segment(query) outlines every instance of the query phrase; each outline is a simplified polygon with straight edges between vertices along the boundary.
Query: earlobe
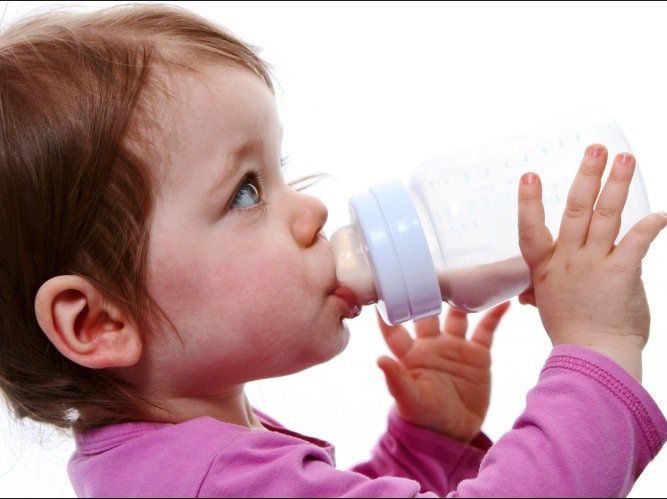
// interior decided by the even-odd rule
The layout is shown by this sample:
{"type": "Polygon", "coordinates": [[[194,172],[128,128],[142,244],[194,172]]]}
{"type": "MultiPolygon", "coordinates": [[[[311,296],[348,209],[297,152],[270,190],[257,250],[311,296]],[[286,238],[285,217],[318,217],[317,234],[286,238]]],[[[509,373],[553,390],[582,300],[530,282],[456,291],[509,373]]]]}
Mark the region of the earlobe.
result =
{"type": "Polygon", "coordinates": [[[41,286],[35,298],[35,313],[39,326],[51,342],[64,356],[85,367],[96,369],[132,366],[139,361],[142,351],[142,344],[139,332],[130,317],[125,316],[118,308],[107,302],[103,294],[85,278],[77,275],[61,275],[50,279],[41,286]]]}

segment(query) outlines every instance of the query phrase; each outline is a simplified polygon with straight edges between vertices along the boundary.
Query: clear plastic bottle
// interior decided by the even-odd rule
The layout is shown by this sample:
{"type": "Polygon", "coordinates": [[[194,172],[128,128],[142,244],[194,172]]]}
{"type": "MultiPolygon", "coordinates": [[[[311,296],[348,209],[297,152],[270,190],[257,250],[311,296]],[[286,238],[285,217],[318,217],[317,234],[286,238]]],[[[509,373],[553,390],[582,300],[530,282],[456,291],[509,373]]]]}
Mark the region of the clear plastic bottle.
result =
{"type": "MultiPolygon", "coordinates": [[[[527,171],[538,172],[542,181],[546,223],[553,235],[557,236],[569,189],[587,146],[594,143],[604,144],[609,152],[609,164],[619,152],[632,152],[618,124],[606,116],[587,114],[563,120],[539,131],[454,155],[433,158],[415,169],[407,186],[397,179],[374,186],[350,199],[351,224],[337,230],[330,238],[336,255],[338,281],[353,292],[361,305],[376,303],[384,320],[392,325],[441,313],[443,300],[459,310],[474,312],[486,309],[523,292],[531,284],[528,268],[521,255],[518,239],[518,210],[517,193],[520,176],[527,171]]],[[[631,183],[617,242],[640,219],[649,213],[648,200],[638,167],[631,183]]]]}

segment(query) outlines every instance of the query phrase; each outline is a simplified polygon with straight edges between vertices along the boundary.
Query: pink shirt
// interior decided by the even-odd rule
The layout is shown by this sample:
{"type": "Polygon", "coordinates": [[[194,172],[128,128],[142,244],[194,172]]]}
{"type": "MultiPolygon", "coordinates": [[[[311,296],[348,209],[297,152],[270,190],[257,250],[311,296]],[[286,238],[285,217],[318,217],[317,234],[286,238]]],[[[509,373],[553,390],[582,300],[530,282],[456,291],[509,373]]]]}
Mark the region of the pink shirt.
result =
{"type": "Polygon", "coordinates": [[[346,472],[335,468],[334,449],[329,443],[288,430],[259,412],[258,416],[270,431],[258,431],[204,417],[177,424],[125,423],[76,434],[77,448],[67,468],[76,493],[83,497],[414,497],[477,497],[504,496],[515,497],[572,496],[625,497],[647,464],[656,456],[667,438],[667,421],[646,390],[613,361],[588,349],[561,345],[553,350],[534,388],[528,393],[526,408],[513,427],[493,446],[482,433],[468,446],[434,432],[407,423],[391,411],[386,432],[380,439],[370,460],[346,472]]]}

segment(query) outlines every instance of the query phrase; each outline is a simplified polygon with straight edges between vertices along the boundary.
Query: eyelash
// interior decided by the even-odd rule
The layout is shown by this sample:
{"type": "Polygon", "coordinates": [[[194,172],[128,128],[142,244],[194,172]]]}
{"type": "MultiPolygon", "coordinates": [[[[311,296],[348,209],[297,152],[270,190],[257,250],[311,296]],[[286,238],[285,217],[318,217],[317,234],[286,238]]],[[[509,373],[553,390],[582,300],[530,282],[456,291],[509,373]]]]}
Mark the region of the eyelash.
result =
{"type": "Polygon", "coordinates": [[[264,207],[266,203],[262,198],[263,192],[262,186],[264,181],[264,175],[258,170],[253,170],[245,175],[234,195],[231,202],[230,212],[245,213],[251,212],[261,207],[264,207]],[[250,184],[254,185],[258,196],[260,197],[260,201],[249,207],[236,207],[237,200],[242,189],[246,184],[250,184]]]}
{"type": "MultiPolygon", "coordinates": [[[[239,208],[234,207],[241,187],[254,181],[254,185],[259,196],[262,197],[263,191],[262,186],[264,182],[264,174],[259,170],[253,170],[245,175],[242,181],[239,185],[232,200],[230,210],[233,212],[243,212],[248,213],[260,208],[265,208],[267,203],[263,199],[259,202],[251,207],[239,208]]],[[[289,157],[285,156],[280,158],[280,169],[282,173],[289,161],[289,157]]]]}

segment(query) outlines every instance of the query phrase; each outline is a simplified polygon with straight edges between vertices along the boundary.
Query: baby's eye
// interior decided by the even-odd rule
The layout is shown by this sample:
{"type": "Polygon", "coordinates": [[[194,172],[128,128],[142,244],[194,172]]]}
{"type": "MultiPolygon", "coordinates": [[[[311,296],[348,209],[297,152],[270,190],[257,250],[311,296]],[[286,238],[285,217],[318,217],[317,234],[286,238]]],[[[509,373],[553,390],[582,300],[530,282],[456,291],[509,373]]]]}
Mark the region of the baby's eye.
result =
{"type": "Polygon", "coordinates": [[[245,177],[235,195],[231,207],[233,209],[247,209],[258,206],[262,202],[258,186],[259,182],[259,175],[256,173],[250,173],[245,177]]]}

